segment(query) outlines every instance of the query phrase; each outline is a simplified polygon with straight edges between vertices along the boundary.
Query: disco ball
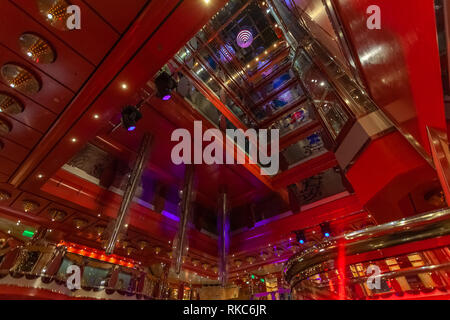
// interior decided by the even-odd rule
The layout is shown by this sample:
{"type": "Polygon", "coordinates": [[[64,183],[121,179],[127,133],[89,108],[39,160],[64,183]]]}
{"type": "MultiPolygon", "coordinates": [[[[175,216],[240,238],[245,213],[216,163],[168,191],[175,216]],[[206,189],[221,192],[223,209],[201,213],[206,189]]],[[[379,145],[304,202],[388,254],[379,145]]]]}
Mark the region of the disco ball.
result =
{"type": "Polygon", "coordinates": [[[250,30],[244,29],[238,33],[237,38],[236,40],[238,45],[242,48],[246,48],[250,46],[252,44],[253,40],[253,36],[250,30]]]}

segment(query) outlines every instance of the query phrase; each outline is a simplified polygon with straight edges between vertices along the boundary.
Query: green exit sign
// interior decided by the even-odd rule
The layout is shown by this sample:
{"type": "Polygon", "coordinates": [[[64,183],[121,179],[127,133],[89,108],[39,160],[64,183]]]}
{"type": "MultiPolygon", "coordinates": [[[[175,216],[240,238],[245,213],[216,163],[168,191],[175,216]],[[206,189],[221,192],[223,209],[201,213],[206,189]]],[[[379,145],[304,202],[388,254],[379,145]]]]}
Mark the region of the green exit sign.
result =
{"type": "Polygon", "coordinates": [[[24,230],[22,234],[23,236],[31,238],[34,236],[34,232],[33,231],[25,230],[24,230]]]}

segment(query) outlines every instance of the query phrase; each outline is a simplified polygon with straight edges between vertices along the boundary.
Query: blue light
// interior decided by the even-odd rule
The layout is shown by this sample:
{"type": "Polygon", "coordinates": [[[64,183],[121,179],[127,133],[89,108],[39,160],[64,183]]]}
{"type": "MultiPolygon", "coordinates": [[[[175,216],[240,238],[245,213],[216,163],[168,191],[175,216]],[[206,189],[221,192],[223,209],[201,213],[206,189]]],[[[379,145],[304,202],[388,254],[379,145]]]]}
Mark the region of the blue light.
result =
{"type": "Polygon", "coordinates": [[[304,243],[304,240],[300,240],[299,243],[302,244],[304,243]]]}
{"type": "Polygon", "coordinates": [[[134,126],[132,126],[128,128],[128,132],[129,130],[130,132],[135,130],[137,128],[134,126]]]}
{"type": "Polygon", "coordinates": [[[326,237],[330,237],[330,235],[327,231],[324,235],[326,237]]]}

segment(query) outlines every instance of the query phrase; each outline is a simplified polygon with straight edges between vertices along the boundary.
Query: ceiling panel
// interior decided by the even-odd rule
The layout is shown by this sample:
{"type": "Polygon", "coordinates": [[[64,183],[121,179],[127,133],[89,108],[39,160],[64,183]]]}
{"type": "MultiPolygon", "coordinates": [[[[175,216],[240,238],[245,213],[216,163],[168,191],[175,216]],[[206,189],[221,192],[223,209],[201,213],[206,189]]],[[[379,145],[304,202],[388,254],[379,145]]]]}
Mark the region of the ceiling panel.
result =
{"type": "Polygon", "coordinates": [[[14,162],[1,156],[0,157],[0,172],[4,174],[11,175],[17,167],[17,163],[14,162]]]}
{"type": "Polygon", "coordinates": [[[123,33],[128,26],[145,4],[151,1],[143,0],[127,0],[125,4],[123,0],[83,0],[90,6],[100,15],[112,25],[118,32],[123,33]]]}
{"type": "Polygon", "coordinates": [[[0,183],[8,182],[7,181],[9,177],[9,176],[2,173],[0,173],[0,183]]]}
{"type": "Polygon", "coordinates": [[[2,12],[2,18],[0,21],[0,43],[12,50],[17,54],[23,56],[19,44],[19,38],[23,33],[30,32],[39,36],[48,41],[50,45],[56,52],[56,60],[50,64],[35,64],[33,65],[74,91],[78,90],[93,70],[94,66],[75,51],[61,41],[50,32],[14,5],[7,1],[0,2],[0,12],[2,12]]]}
{"type": "Polygon", "coordinates": [[[4,135],[0,135],[7,139],[12,141],[22,146],[30,149],[37,143],[41,136],[39,132],[23,124],[14,119],[10,118],[6,119],[6,117],[0,117],[0,118],[5,119],[11,124],[11,131],[4,135]]]}
{"type": "Polygon", "coordinates": [[[46,20],[40,13],[37,5],[37,1],[31,0],[11,0],[15,4],[30,15],[46,28],[52,32],[63,41],[81,54],[92,63],[97,65],[118,39],[119,35],[99,16],[83,2],[79,0],[72,0],[71,4],[80,6],[81,12],[81,30],[76,30],[64,31],[54,28],[46,22],[46,20]]]}
{"type": "Polygon", "coordinates": [[[0,156],[11,160],[17,163],[18,163],[22,162],[27,155],[29,151],[25,148],[13,142],[6,139],[0,138],[0,140],[3,144],[3,149],[0,150],[0,156]]]}

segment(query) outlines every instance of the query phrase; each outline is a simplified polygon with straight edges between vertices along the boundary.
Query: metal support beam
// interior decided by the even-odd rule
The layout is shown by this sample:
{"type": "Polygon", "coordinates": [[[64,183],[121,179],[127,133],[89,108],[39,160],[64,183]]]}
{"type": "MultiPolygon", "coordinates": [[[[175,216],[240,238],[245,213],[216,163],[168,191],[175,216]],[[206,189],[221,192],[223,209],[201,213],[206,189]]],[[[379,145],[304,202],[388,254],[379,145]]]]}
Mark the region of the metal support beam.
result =
{"type": "Polygon", "coordinates": [[[178,231],[177,236],[175,242],[176,247],[175,250],[175,270],[176,274],[180,274],[182,264],[183,252],[185,248],[187,223],[190,215],[192,198],[193,188],[194,169],[194,165],[186,165],[186,168],[184,182],[182,193],[182,199],[180,207],[181,212],[178,231]]]}
{"type": "Polygon", "coordinates": [[[219,249],[219,276],[221,284],[223,287],[226,285],[228,276],[228,257],[230,242],[230,217],[228,205],[228,200],[226,191],[223,187],[219,196],[218,207],[218,221],[219,241],[218,245],[219,249]]]}
{"type": "Polygon", "coordinates": [[[151,145],[152,140],[150,134],[146,133],[143,138],[140,147],[134,168],[128,181],[124,195],[121,204],[118,215],[109,240],[108,241],[106,249],[106,254],[112,254],[115,248],[118,237],[124,221],[124,219],[127,214],[133,198],[135,194],[138,184],[141,179],[142,173],[145,166],[147,162],[151,145]]]}

